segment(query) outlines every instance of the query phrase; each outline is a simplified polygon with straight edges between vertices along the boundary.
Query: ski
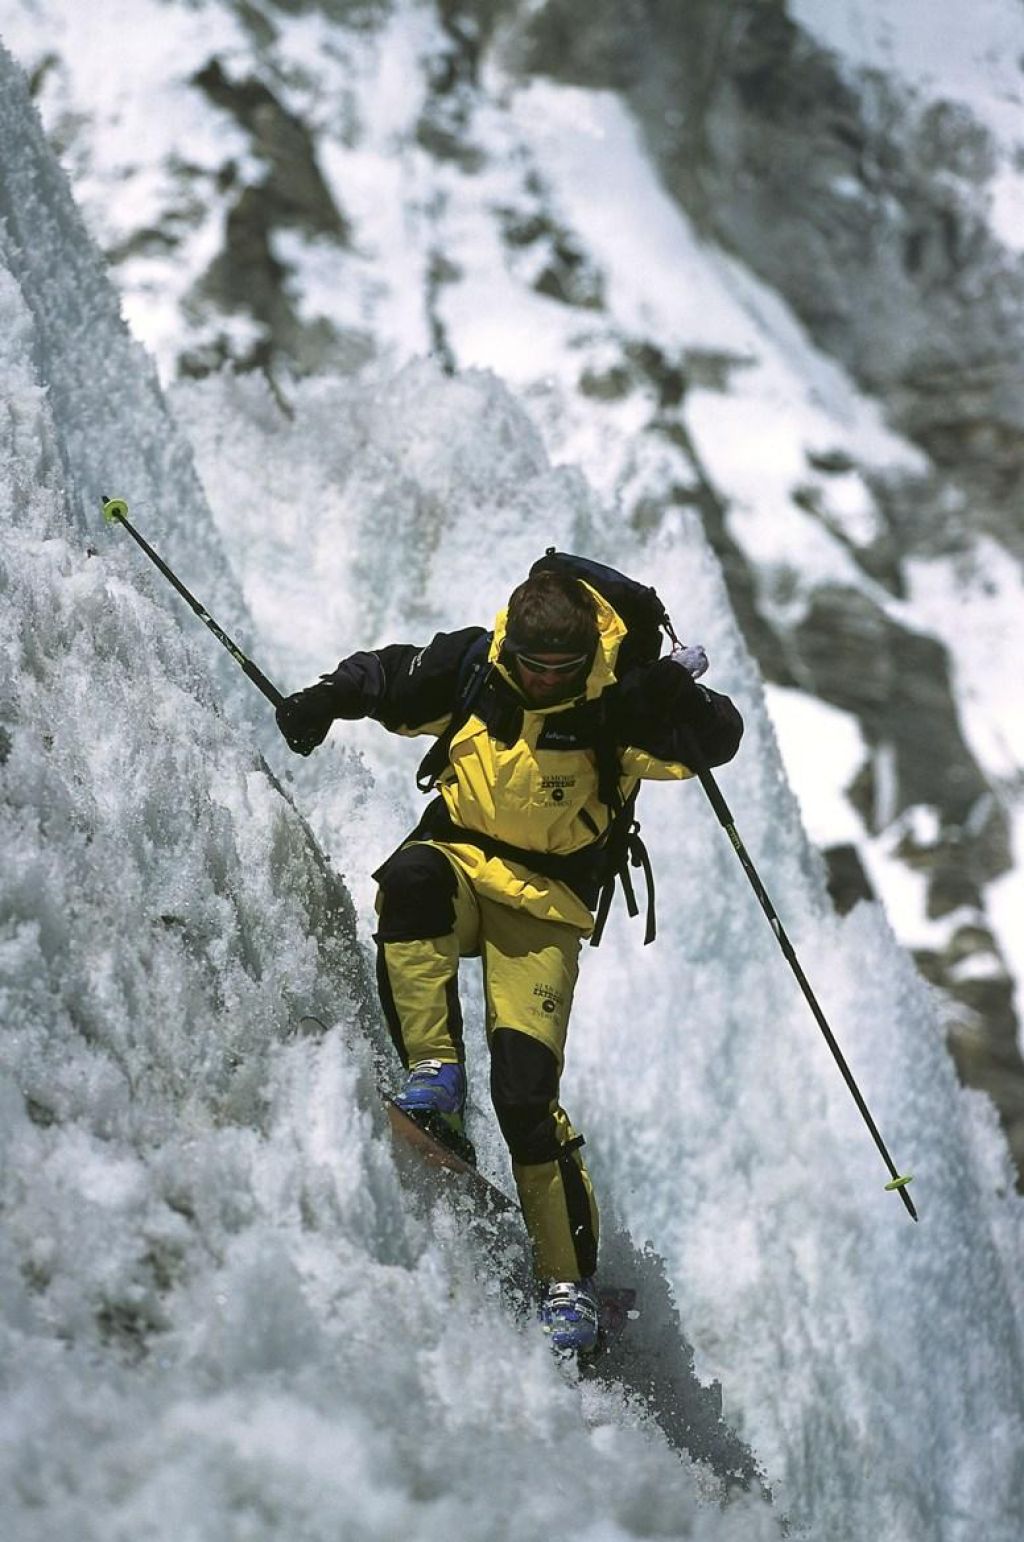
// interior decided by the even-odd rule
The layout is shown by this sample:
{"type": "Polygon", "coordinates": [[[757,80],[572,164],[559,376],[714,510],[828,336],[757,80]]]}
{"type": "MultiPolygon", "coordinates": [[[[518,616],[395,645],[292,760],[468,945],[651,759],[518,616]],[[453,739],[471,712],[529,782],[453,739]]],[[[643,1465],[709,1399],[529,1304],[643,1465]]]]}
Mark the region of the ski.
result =
{"type": "MultiPolygon", "coordinates": [[[[519,1215],[519,1205],[480,1171],[462,1152],[449,1143],[453,1138],[451,1132],[438,1125],[430,1126],[429,1118],[412,1117],[391,1098],[385,1095],[384,1101],[392,1136],[401,1149],[412,1150],[429,1167],[456,1177],[482,1208],[501,1215],[519,1215]]],[[[637,1291],[629,1286],[597,1286],[599,1333],[597,1345],[585,1358],[588,1365],[592,1365],[620,1338],[632,1316],[636,1315],[637,1291]]],[[[472,1154],[473,1148],[464,1136],[460,1142],[472,1154]]]]}
{"type": "Polygon", "coordinates": [[[518,1205],[478,1170],[473,1145],[464,1137],[459,1137],[442,1127],[441,1122],[428,1115],[415,1117],[401,1108],[393,1098],[385,1094],[383,1099],[393,1139],[402,1146],[414,1149],[428,1167],[458,1175],[467,1189],[489,1209],[502,1213],[518,1211],[518,1205]]]}

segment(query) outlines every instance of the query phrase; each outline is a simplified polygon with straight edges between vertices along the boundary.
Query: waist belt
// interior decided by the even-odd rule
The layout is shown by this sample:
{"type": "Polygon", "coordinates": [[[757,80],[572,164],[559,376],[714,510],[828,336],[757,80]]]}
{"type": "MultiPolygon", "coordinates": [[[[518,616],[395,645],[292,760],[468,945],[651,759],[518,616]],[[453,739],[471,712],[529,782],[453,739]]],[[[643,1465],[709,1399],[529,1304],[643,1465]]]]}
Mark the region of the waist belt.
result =
{"type": "Polygon", "coordinates": [[[457,825],[453,821],[442,796],[430,802],[419,823],[402,844],[417,840],[433,840],[454,844],[468,844],[482,851],[486,856],[512,862],[566,885],[591,911],[598,911],[591,942],[595,947],[601,939],[617,876],[621,880],[629,914],[635,917],[639,912],[627,865],[643,868],[647,886],[647,910],[645,943],[652,941],[656,932],[654,882],[648,853],[639,835],[639,825],[631,819],[632,807],[625,808],[603,838],[573,853],[561,854],[514,846],[488,834],[457,825]]]}
{"type": "Polygon", "coordinates": [[[437,840],[447,843],[471,845],[483,851],[486,856],[517,863],[541,875],[566,884],[590,910],[598,904],[608,858],[603,845],[596,843],[569,854],[559,854],[519,847],[482,832],[457,825],[452,819],[443,798],[439,797],[429,804],[421,820],[407,840],[437,840]]]}

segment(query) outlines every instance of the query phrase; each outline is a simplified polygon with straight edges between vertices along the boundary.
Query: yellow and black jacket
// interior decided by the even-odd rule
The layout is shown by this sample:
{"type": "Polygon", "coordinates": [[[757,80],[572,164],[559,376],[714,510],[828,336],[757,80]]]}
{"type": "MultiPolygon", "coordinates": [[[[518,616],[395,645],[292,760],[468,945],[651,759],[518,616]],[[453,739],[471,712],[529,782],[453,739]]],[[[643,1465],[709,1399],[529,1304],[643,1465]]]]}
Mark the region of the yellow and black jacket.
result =
{"type": "Polygon", "coordinates": [[[603,851],[615,813],[627,804],[642,779],[681,780],[691,776],[686,747],[694,741],[709,766],[721,765],[735,755],[744,728],[730,699],[696,684],[671,657],[631,669],[618,681],[614,665],[627,629],[614,608],[592,588],[598,611],[599,644],[583,690],[570,701],[539,709],[528,707],[503,656],[505,612],[498,616],[487,654],[488,668],[465,722],[457,720],[467,657],[472,649],[482,656],[485,630],[475,627],[436,635],[425,648],[394,644],[348,657],[315,688],[338,718],[371,717],[396,734],[442,736],[455,725],[435,784],[438,795],[410,839],[428,839],[444,846],[483,895],[543,918],[567,922],[589,932],[607,866],[603,851]],[[609,778],[608,747],[614,756],[609,778]]]}

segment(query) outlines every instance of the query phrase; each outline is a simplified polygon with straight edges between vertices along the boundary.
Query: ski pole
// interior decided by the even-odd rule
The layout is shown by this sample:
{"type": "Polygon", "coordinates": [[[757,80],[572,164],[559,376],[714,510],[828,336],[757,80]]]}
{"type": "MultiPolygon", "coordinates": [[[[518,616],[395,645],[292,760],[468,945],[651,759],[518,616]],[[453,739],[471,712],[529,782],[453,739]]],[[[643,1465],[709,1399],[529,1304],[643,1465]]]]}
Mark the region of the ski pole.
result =
{"type": "Polygon", "coordinates": [[[102,500],[103,517],[108,522],[122,525],[166,578],[239,665],[249,678],[276,708],[284,699],[282,695],[253,662],[247,658],[163,560],[127,519],[128,505],[124,499],[110,499],[104,496],[102,500]]]}
{"type": "Polygon", "coordinates": [[[727,803],[691,733],[691,765],[696,772],[705,792],[739,859],[784,955],[795,976],[891,1177],[885,1188],[898,1192],[911,1218],[917,1221],[918,1215],[907,1190],[912,1175],[900,1175],[888,1151],[844,1056],[798,960],[795,951],[739,834],[727,803]]]}

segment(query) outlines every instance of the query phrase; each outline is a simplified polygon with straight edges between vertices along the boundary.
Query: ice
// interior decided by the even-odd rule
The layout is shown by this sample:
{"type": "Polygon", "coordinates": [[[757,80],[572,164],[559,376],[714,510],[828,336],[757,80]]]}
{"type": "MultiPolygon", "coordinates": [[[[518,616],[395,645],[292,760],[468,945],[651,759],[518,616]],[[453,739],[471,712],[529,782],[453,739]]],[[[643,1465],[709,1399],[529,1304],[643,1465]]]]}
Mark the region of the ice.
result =
{"type": "MultiPolygon", "coordinates": [[[[638,1241],[650,1237],[664,1256],[705,1376],[722,1380],[726,1408],[790,1496],[794,1480],[801,1497],[790,1509],[829,1536],[961,1534],[954,1512],[991,1504],[985,1525],[1012,1536],[1021,1499],[1012,1438],[990,1447],[972,1433],[982,1405],[1004,1402],[1017,1426],[1019,1205],[1006,1152],[989,1105],[957,1088],[935,1005],[875,907],[861,907],[843,922],[830,915],[821,871],[802,834],[755,677],[735,635],[714,562],[694,531],[628,551],[630,569],[655,581],[672,609],[683,602],[689,631],[706,642],[713,666],[708,680],[735,695],[749,723],[742,756],[719,774],[722,787],[898,1163],[913,1174],[923,1219],[916,1229],[883,1185],[888,1176],[727,843],[696,788],[648,788],[641,812],[658,871],[660,937],[650,951],[618,912],[599,954],[586,956],[565,1085],[567,1104],[586,1129],[593,1167],[638,1241]],[[936,1390],[952,1373],[957,1395],[936,1390]],[[865,1486],[862,1461],[880,1478],[865,1486]]],[[[321,583],[328,602],[305,613],[296,640],[295,684],[365,638],[425,641],[435,628],[486,617],[509,566],[549,543],[624,557],[617,528],[579,479],[544,477],[522,414],[523,455],[506,454],[516,415],[500,382],[480,373],[452,382],[428,364],[297,390],[292,421],[272,442],[282,458],[270,479],[286,481],[303,436],[372,408],[385,432],[360,447],[321,471],[337,508],[350,507],[350,487],[390,532],[397,488],[404,506],[434,510],[430,542],[378,547],[340,516],[323,532],[324,502],[314,490],[292,530],[298,550],[318,557],[276,569],[277,586],[321,583]],[[406,626],[387,599],[398,583],[416,595],[406,626]],[[452,402],[474,422],[477,443],[452,426],[452,402]],[[420,437],[430,412],[446,427],[428,450],[420,437]],[[508,516],[527,501],[532,515],[524,536],[508,516]],[[318,624],[323,632],[319,666],[306,663],[318,624]]],[[[296,765],[294,785],[369,914],[373,887],[359,878],[415,818],[414,748],[361,724],[336,728],[320,761],[296,765]],[[371,775],[362,820],[354,831],[343,767],[354,752],[371,775]],[[382,790],[381,840],[365,840],[382,790]]],[[[200,469],[224,529],[255,502],[245,454],[226,467],[205,428],[230,409],[243,444],[262,420],[259,387],[209,381],[176,394],[181,419],[195,436],[200,469]]],[[[477,1086],[474,1131],[493,1174],[503,1176],[501,1153],[477,1086]]],[[[244,589],[261,566],[259,520],[249,517],[246,546],[234,548],[244,589]]],[[[818,730],[853,764],[856,748],[825,713],[818,730]]],[[[272,596],[256,625],[276,632],[283,617],[272,596]]],[[[469,1041],[478,1080],[484,1053],[477,1025],[469,1041]]]]}
{"type": "MultiPolygon", "coordinates": [[[[958,1088],[931,997],[874,906],[833,917],[716,564],[694,522],[629,542],[581,473],[551,468],[539,433],[506,383],[482,370],[451,379],[423,360],[297,386],[289,422],[258,383],[223,377],[177,393],[171,419],[144,358],[129,341],[18,80],[0,54],[0,152],[15,171],[0,281],[0,504],[5,524],[0,566],[0,1207],[0,1473],[5,1539],[485,1539],[681,1537],[750,1542],[778,1535],[781,1514],[806,1538],[1017,1542],[1024,1498],[1023,1209],[990,1105],[958,1088]],[[286,689],[306,683],[350,648],[489,618],[531,557],[549,543],[616,560],[656,584],[712,658],[708,682],[735,695],[749,724],[742,753],[719,780],[897,1160],[914,1172],[921,1225],[909,1222],[740,870],[697,785],[648,788],[641,813],[658,868],[661,935],[651,950],[619,911],[598,954],[587,955],[564,1087],[608,1203],[610,1268],[632,1254],[613,1221],[628,1225],[643,1291],[668,1278],[704,1378],[721,1380],[726,1418],[754,1447],[778,1494],[772,1511],[756,1495],[724,1505],[708,1466],[680,1457],[635,1399],[561,1374],[530,1322],[503,1310],[483,1251],[449,1206],[414,1207],[393,1161],[373,1087],[380,1036],[367,981],[373,867],[412,821],[415,747],[365,724],[339,729],[310,762],[295,761],[272,732],[269,708],[120,531],[97,528],[93,496],[140,487],[139,523],[212,594],[286,689]],[[87,358],[104,359],[101,394],[89,389],[87,358]],[[96,486],[116,452],[121,488],[96,486]],[[298,1031],[307,1012],[329,1025],[322,1035],[298,1031]]],[[[508,1178],[485,1096],[479,1020],[471,1028],[474,1127],[488,1172],[508,1178]]],[[[678,1327],[659,1305],[633,1342],[679,1355],[678,1327]]]]}

